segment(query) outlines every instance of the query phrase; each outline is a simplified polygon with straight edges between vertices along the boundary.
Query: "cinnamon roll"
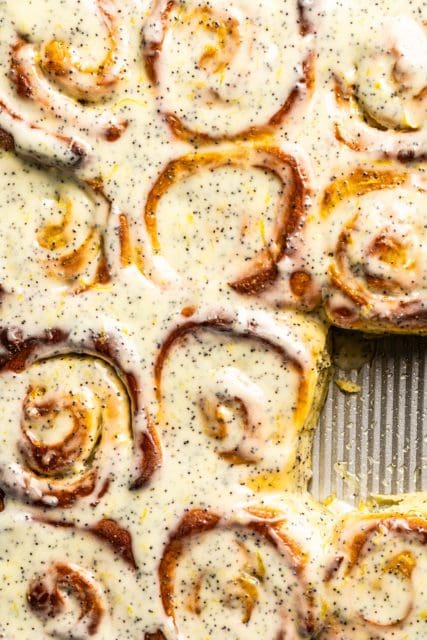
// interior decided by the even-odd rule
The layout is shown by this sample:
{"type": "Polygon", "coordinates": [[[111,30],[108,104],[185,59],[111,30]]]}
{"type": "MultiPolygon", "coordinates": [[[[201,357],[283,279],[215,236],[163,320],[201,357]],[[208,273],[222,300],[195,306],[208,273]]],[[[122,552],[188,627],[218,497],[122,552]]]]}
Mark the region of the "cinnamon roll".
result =
{"type": "Polygon", "coordinates": [[[336,135],[339,140],[354,150],[377,153],[404,161],[425,160],[427,156],[427,34],[426,23],[414,15],[388,16],[378,27],[373,37],[360,48],[351,66],[336,75],[335,82],[336,108],[336,135]]]}
{"type": "Polygon", "coordinates": [[[126,37],[120,24],[119,18],[120,8],[115,0],[93,0],[94,10],[98,12],[100,20],[107,36],[106,52],[98,64],[85,63],[74,48],[69,43],[56,39],[41,43],[37,56],[34,48],[21,38],[13,50],[12,61],[12,76],[17,85],[20,95],[33,95],[33,87],[29,67],[39,64],[40,70],[46,75],[68,95],[74,99],[89,102],[96,102],[108,96],[119,82],[123,73],[124,51],[126,37]]]}
{"type": "Polygon", "coordinates": [[[159,408],[159,423],[165,448],[175,459],[182,451],[185,460],[180,460],[180,465],[190,464],[192,473],[203,477],[207,469],[227,484],[234,481],[256,490],[270,490],[303,486],[309,474],[306,464],[310,458],[310,429],[314,424],[323,386],[322,361],[325,335],[321,327],[299,317],[276,321],[263,312],[253,313],[240,309],[238,314],[225,313],[204,317],[197,315],[179,324],[164,340],[155,366],[155,378],[159,408]],[[191,456],[186,455],[191,441],[191,456]]]}
{"type": "Polygon", "coordinates": [[[169,162],[152,187],[145,205],[144,218],[153,251],[155,268],[162,270],[164,260],[178,274],[188,280],[204,286],[218,280],[221,286],[226,283],[238,293],[257,295],[272,285],[277,277],[277,263],[285,254],[292,255],[294,251],[293,238],[304,221],[310,197],[309,179],[303,159],[278,148],[261,145],[248,146],[238,145],[218,151],[190,154],[169,162]]]}
{"type": "Polygon", "coordinates": [[[72,345],[61,332],[49,332],[42,336],[25,338],[12,331],[3,331],[1,335],[3,347],[0,381],[1,394],[5,401],[4,422],[1,430],[0,485],[4,492],[32,504],[49,507],[68,507],[85,498],[94,506],[115,483],[130,489],[139,488],[146,482],[160,462],[160,452],[157,440],[147,421],[138,384],[132,373],[121,370],[113,360],[111,344],[104,338],[94,338],[92,345],[72,345]]]}
{"type": "Polygon", "coordinates": [[[296,102],[306,97],[313,84],[313,54],[310,27],[303,2],[287,2],[286,14],[282,13],[279,6],[248,3],[240,0],[199,3],[192,0],[153,0],[151,12],[144,29],[144,46],[147,75],[156,89],[161,110],[173,133],[180,138],[200,143],[221,139],[234,139],[238,137],[250,137],[268,132],[285,120],[296,102]]]}
{"type": "Polygon", "coordinates": [[[0,215],[0,232],[2,236],[2,245],[0,251],[0,283],[6,292],[17,292],[35,290],[58,289],[68,293],[76,293],[96,284],[105,284],[109,279],[109,270],[104,248],[104,234],[110,214],[111,204],[104,194],[100,181],[82,182],[51,170],[47,171],[27,164],[7,153],[0,158],[0,188],[7,191],[8,196],[2,210],[4,214],[12,206],[14,213],[13,221],[6,215],[0,215]],[[21,251],[16,251],[16,236],[21,239],[21,251]]]}
{"type": "Polygon", "coordinates": [[[194,509],[187,512],[170,536],[159,566],[161,598],[166,615],[172,619],[177,634],[184,640],[200,637],[239,639],[261,635],[267,639],[292,638],[310,638],[314,625],[311,595],[305,573],[309,556],[287,526],[287,514],[267,507],[249,507],[242,516],[235,518],[200,509],[194,509]]]}
{"type": "MultiPolygon", "coordinates": [[[[92,59],[91,51],[86,52],[87,60],[64,36],[64,29],[60,30],[61,36],[39,41],[34,39],[34,32],[27,27],[10,43],[10,68],[9,79],[16,95],[15,106],[5,94],[0,101],[0,126],[12,137],[16,150],[34,157],[46,164],[77,165],[92,149],[86,138],[93,136],[112,142],[119,139],[128,123],[117,118],[103,102],[112,95],[124,74],[128,43],[127,36],[120,19],[120,8],[115,0],[92,0],[93,10],[105,33],[105,42],[101,41],[98,48],[106,50],[100,60],[92,59]]],[[[17,29],[23,21],[16,19],[17,29]]]]}
{"type": "Polygon", "coordinates": [[[323,203],[323,216],[332,232],[328,235],[331,239],[329,270],[330,286],[327,290],[326,311],[331,321],[338,326],[372,331],[425,332],[427,328],[426,285],[427,280],[425,209],[427,200],[425,186],[416,174],[385,167],[376,169],[358,169],[348,176],[335,182],[327,189],[323,203]]]}
{"type": "Polygon", "coordinates": [[[426,544],[427,538],[427,520],[421,516],[386,512],[382,514],[361,515],[351,514],[345,518],[337,532],[337,556],[331,563],[326,579],[328,603],[333,615],[329,620],[329,628],[323,637],[344,640],[370,640],[374,638],[379,640],[413,638],[422,638],[425,633],[426,622],[427,590],[426,580],[427,560],[426,544]]]}
{"type": "Polygon", "coordinates": [[[142,624],[139,614],[139,590],[135,568],[128,564],[113,547],[100,539],[89,528],[83,529],[74,526],[40,521],[28,514],[12,512],[2,514],[0,521],[2,543],[7,552],[2,554],[0,560],[1,597],[0,602],[0,637],[15,639],[29,637],[83,640],[88,638],[111,639],[143,637],[142,624]]]}

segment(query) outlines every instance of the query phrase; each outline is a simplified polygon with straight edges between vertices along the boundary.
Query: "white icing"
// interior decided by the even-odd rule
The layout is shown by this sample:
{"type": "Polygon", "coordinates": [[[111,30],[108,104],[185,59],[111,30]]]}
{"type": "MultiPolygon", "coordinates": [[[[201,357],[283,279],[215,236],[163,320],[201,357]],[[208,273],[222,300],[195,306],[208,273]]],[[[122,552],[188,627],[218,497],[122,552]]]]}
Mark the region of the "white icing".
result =
{"type": "MultiPolygon", "coordinates": [[[[399,187],[367,194],[325,217],[320,216],[321,197],[331,181],[378,157],[378,150],[390,153],[407,147],[390,132],[375,131],[376,151],[367,148],[358,153],[335,138],[336,111],[332,76],[338,73],[354,82],[356,61],[374,49],[379,31],[399,47],[398,80],[419,91],[426,68],[420,25],[427,17],[421,3],[396,0],[303,3],[313,27],[311,35],[300,35],[297,4],[288,0],[261,2],[211,0],[208,6],[239,22],[239,42],[230,64],[220,75],[197,66],[206,44],[219,45],[213,34],[179,21],[168,29],[159,59],[159,86],[151,86],[144,67],[144,44],[160,42],[164,33],[158,17],[164,3],[130,0],[110,4],[117,9],[119,80],[107,96],[82,105],[60,84],[36,69],[40,91],[53,108],[19,96],[9,74],[11,48],[19,33],[37,50],[51,40],[65,41],[82,65],[97,67],[110,46],[96,0],[29,0],[0,2],[0,126],[13,135],[17,152],[42,162],[38,168],[6,151],[0,157],[0,266],[2,339],[13,357],[20,340],[58,328],[67,335],[62,344],[48,344],[30,355],[23,370],[0,372],[1,439],[0,460],[2,486],[8,487],[5,512],[0,514],[0,635],[14,639],[84,638],[87,630],[72,596],[68,594],[65,614],[42,623],[27,604],[28,583],[53,562],[70,562],[97,584],[106,612],[94,637],[107,640],[141,640],[146,632],[161,628],[169,640],[220,640],[225,632],[206,629],[225,620],[232,638],[275,640],[282,606],[289,601],[291,616],[281,621],[288,638],[302,637],[295,625],[300,585],[289,567],[265,541],[260,543],[270,574],[257,588],[262,597],[251,624],[242,626],[238,607],[222,606],[216,597],[241,568],[240,555],[234,552],[234,531],[216,530],[192,542],[196,550],[178,571],[178,581],[186,585],[192,569],[209,564],[210,574],[203,591],[208,603],[201,623],[180,609],[179,633],[164,612],[157,569],[169,537],[187,510],[203,507],[222,515],[221,524],[248,525],[247,506],[274,508],[286,519],[286,529],[307,555],[305,570],[319,628],[334,608],[324,595],[323,576],[329,554],[337,548],[331,531],[345,504],[326,510],[305,495],[310,466],[306,428],[313,426],[309,411],[316,395],[327,328],[319,318],[283,309],[290,298],[288,275],[298,268],[311,273],[315,289],[328,293],[330,256],[350,213],[364,214],[349,255],[353,263],[364,262],[372,272],[395,279],[414,298],[425,287],[425,166],[411,166],[413,180],[399,187]],[[59,508],[38,476],[23,477],[19,444],[23,400],[38,371],[49,397],[80,390],[91,413],[104,414],[105,393],[117,408],[115,447],[101,440],[100,476],[111,484],[99,502],[88,496],[67,509],[59,508]],[[174,109],[187,126],[203,133],[232,136],[252,126],[264,126],[298,84],[303,98],[260,143],[294,157],[308,185],[303,204],[306,227],[299,227],[279,265],[278,281],[261,296],[239,294],[228,285],[265,244],[271,250],[282,186],[264,167],[245,162],[238,169],[225,161],[240,145],[218,143],[200,150],[172,135],[163,113],[174,109]],[[169,163],[197,152],[222,154],[225,164],[175,182],[158,204],[159,253],[154,252],[144,220],[145,204],[152,188],[169,163]],[[102,241],[111,279],[94,282],[100,260],[97,252],[72,279],[58,281],[58,269],[48,272],[43,261],[80,247],[91,228],[102,241]],[[240,413],[230,405],[221,409],[230,429],[230,440],[222,443],[203,432],[199,400],[204,397],[222,402],[237,395],[249,410],[251,434],[242,442],[240,413]],[[112,517],[130,532],[138,571],[133,571],[100,540],[77,527],[93,524],[112,517]],[[144,456],[133,449],[147,432],[148,420],[158,432],[163,458],[150,483],[130,491],[144,456]],[[383,228],[412,247],[402,269],[365,254],[366,245],[383,228]],[[204,326],[175,341],[165,361],[161,379],[163,407],[159,410],[154,368],[165,340],[178,326],[224,320],[223,332],[204,326]],[[48,254],[36,239],[44,224],[60,225],[64,195],[72,201],[72,219],[64,245],[48,254]],[[43,515],[73,522],[77,528],[59,528],[30,521],[23,511],[40,514],[40,508],[23,503],[44,499],[43,515]],[[302,63],[315,50],[315,86],[309,100],[301,84],[302,63]],[[237,446],[257,459],[246,465],[230,464],[217,453],[237,446]],[[94,336],[105,338],[116,362],[114,369],[95,356],[94,336]],[[132,256],[120,253],[121,215],[127,215],[132,256]],[[104,125],[125,121],[129,124],[114,143],[103,136],[104,125]],[[301,375],[305,376],[308,390],[299,415],[295,410],[301,375]],[[137,403],[125,392],[125,373],[134,375],[137,403]],[[212,87],[229,102],[209,106],[205,98],[212,87]],[[70,170],[80,158],[72,142],[77,142],[85,158],[72,174],[70,170]],[[412,46],[420,51],[420,64],[414,64],[412,46]],[[65,165],[62,175],[44,165],[65,165]],[[79,360],[62,354],[69,352],[84,352],[79,360]],[[282,487],[299,491],[295,496],[282,491],[282,487]],[[404,36],[411,23],[411,44],[404,36]]],[[[421,616],[425,589],[425,552],[416,544],[419,563],[415,614],[421,616]]],[[[53,442],[68,431],[71,422],[66,415],[41,434],[53,442]]],[[[409,148],[423,147],[423,128],[409,135],[409,148]]],[[[362,576],[354,588],[365,599],[362,576]]],[[[181,2],[176,14],[197,3],[181,2]]],[[[93,90],[93,74],[82,79],[93,90]]]]}

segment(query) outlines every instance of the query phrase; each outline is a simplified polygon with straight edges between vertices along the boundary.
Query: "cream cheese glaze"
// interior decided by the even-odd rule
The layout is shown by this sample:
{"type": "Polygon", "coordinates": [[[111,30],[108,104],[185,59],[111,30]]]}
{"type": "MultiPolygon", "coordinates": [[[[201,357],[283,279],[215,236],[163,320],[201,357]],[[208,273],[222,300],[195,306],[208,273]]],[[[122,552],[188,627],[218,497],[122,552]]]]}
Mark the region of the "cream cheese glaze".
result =
{"type": "Polygon", "coordinates": [[[270,3],[249,3],[244,1],[207,3],[160,0],[154,5],[144,29],[144,47],[148,74],[158,87],[159,105],[173,130],[183,137],[201,139],[205,141],[235,137],[246,133],[253,134],[280,123],[297,100],[307,93],[312,83],[312,55],[310,25],[301,3],[295,2],[286,7],[286,11],[271,11],[270,3]],[[260,78],[263,78],[263,91],[260,93],[260,78]]]}
{"type": "Polygon", "coordinates": [[[1,289],[0,376],[0,482],[6,505],[0,516],[0,636],[9,640],[37,638],[172,640],[347,638],[423,639],[426,635],[425,502],[417,495],[388,511],[353,510],[346,504],[318,505],[309,495],[311,435],[321,403],[328,366],[327,335],[330,322],[372,330],[426,331],[425,186],[425,61],[427,8],[420,1],[258,0],[151,0],[0,0],[0,144],[0,281],[1,289]]]}
{"type": "Polygon", "coordinates": [[[348,515],[337,527],[338,548],[341,554],[332,563],[326,579],[329,604],[335,609],[335,616],[324,636],[328,638],[420,638],[424,636],[427,596],[422,575],[425,570],[426,519],[413,514],[386,513],[361,516],[348,515]]]}

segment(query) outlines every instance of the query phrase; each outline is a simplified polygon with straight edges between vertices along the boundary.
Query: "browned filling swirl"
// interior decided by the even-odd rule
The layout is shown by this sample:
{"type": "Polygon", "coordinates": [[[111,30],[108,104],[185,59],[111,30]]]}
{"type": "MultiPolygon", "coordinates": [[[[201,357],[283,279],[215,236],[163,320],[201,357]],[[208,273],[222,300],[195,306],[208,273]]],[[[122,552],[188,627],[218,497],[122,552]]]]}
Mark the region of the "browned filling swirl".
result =
{"type": "Polygon", "coordinates": [[[89,573],[76,565],[56,563],[48,569],[44,575],[38,576],[31,581],[27,594],[28,604],[33,612],[42,619],[56,618],[66,610],[67,599],[72,598],[76,600],[80,610],[77,623],[87,630],[87,634],[91,636],[96,634],[105,610],[104,595],[89,573]]]}
{"type": "Polygon", "coordinates": [[[119,9],[115,0],[95,0],[103,26],[107,33],[109,45],[107,53],[98,65],[84,65],[77,57],[68,44],[62,41],[52,40],[42,46],[40,64],[43,71],[47,74],[64,90],[72,96],[81,100],[97,101],[109,95],[121,79],[123,62],[120,58],[120,46],[121,35],[118,20],[119,9]]]}
{"type": "Polygon", "coordinates": [[[335,94],[337,109],[337,118],[335,126],[336,138],[354,150],[375,152],[387,157],[393,157],[403,162],[425,159],[427,151],[426,110],[427,86],[426,82],[427,54],[426,25],[411,18],[402,15],[397,18],[386,19],[381,32],[376,35],[373,45],[367,43],[360,58],[355,60],[352,72],[353,82],[349,82],[341,75],[335,76],[335,94]]]}
{"type": "Polygon", "coordinates": [[[73,292],[78,293],[98,284],[106,284],[110,279],[109,269],[104,248],[104,232],[111,210],[111,204],[104,193],[102,183],[98,180],[94,180],[86,184],[81,185],[83,192],[87,197],[93,209],[93,219],[81,221],[81,213],[78,209],[81,204],[73,202],[71,197],[59,189],[55,204],[56,212],[59,216],[58,221],[47,221],[37,230],[36,239],[38,244],[44,255],[39,257],[39,262],[47,276],[52,279],[72,287],[73,292]],[[76,228],[86,228],[85,234],[80,241],[76,242],[76,228]]]}
{"type": "MultiPolygon", "coordinates": [[[[274,590],[275,579],[274,568],[268,563],[273,562],[282,567],[280,586],[286,593],[286,607],[277,611],[272,605],[270,611],[272,617],[277,617],[277,625],[272,640],[284,637],[291,629],[306,633],[312,630],[311,602],[306,590],[304,574],[307,557],[297,542],[287,534],[284,515],[271,509],[248,508],[246,522],[241,524],[222,518],[213,512],[196,509],[187,512],[171,535],[164,551],[159,567],[161,597],[165,612],[174,622],[177,632],[184,638],[191,638],[189,629],[197,629],[197,634],[214,633],[213,637],[220,637],[210,616],[217,605],[226,610],[242,630],[250,628],[265,600],[264,590],[273,600],[281,595],[274,590]],[[291,586],[286,580],[291,575],[291,586]],[[221,557],[223,563],[216,565],[221,557]]],[[[234,625],[232,637],[237,637],[234,625]]]]}
{"type": "MultiPolygon", "coordinates": [[[[222,15],[207,5],[186,9],[183,15],[179,10],[179,19],[185,21],[191,29],[201,29],[214,37],[217,43],[206,46],[198,61],[198,67],[212,73],[218,73],[224,71],[229,65],[239,46],[240,37],[238,20],[230,16],[222,15]]],[[[153,43],[147,42],[145,61],[147,73],[151,82],[156,83],[157,79],[156,64],[157,59],[161,52],[161,43],[153,43]]],[[[161,14],[161,19],[164,29],[173,18],[172,14],[177,10],[177,2],[173,0],[168,0],[161,14]]],[[[222,100],[218,94],[212,96],[212,100],[222,100]]],[[[158,2],[160,7],[163,2],[158,2]]]]}
{"type": "Polygon", "coordinates": [[[332,184],[326,191],[323,202],[323,217],[327,219],[334,215],[342,215],[343,203],[347,205],[347,211],[355,210],[342,225],[329,266],[329,275],[332,288],[326,302],[326,309],[332,321],[342,326],[357,327],[367,323],[369,327],[388,328],[394,331],[426,326],[425,261],[419,247],[422,243],[424,228],[422,221],[423,199],[423,189],[411,187],[406,173],[389,170],[368,170],[358,169],[353,174],[332,184]],[[344,298],[335,297],[339,292],[344,298]]]}
{"type": "MultiPolygon", "coordinates": [[[[189,33],[204,38],[205,42],[195,62],[196,69],[202,72],[202,81],[199,85],[199,95],[204,105],[214,108],[227,108],[230,104],[230,99],[222,95],[221,84],[209,83],[212,78],[223,78],[231,68],[242,47],[244,39],[248,37],[244,32],[249,19],[240,21],[236,16],[210,4],[197,3],[193,6],[183,4],[175,0],[157,0],[153,4],[151,19],[156,26],[156,39],[146,33],[144,39],[145,68],[149,79],[160,95],[163,89],[159,68],[162,62],[162,56],[168,55],[164,50],[164,44],[169,32],[173,33],[174,28],[184,25],[189,33]]],[[[178,106],[175,111],[167,107],[164,111],[164,116],[172,132],[176,137],[198,144],[207,144],[216,140],[232,140],[253,138],[269,133],[284,120],[294,105],[314,85],[313,55],[310,51],[301,64],[301,76],[280,107],[270,114],[265,124],[246,127],[236,134],[210,133],[187,124],[178,106]]],[[[302,38],[310,32],[311,26],[302,3],[297,2],[298,25],[295,25],[302,38]]],[[[257,55],[248,44],[250,53],[247,55],[257,55]]]]}
{"type": "MultiPolygon", "coordinates": [[[[222,169],[256,169],[267,172],[279,183],[280,189],[276,209],[276,214],[271,237],[266,237],[261,228],[259,251],[249,260],[245,259],[244,265],[236,265],[236,269],[242,270],[228,283],[230,287],[242,294],[256,295],[270,287],[276,279],[278,272],[277,264],[285,254],[293,256],[297,250],[292,239],[304,221],[310,191],[306,174],[296,158],[278,149],[266,146],[240,147],[224,152],[195,153],[169,162],[154,184],[147,199],[144,212],[145,225],[155,254],[167,253],[167,248],[163,248],[159,235],[158,222],[158,210],[162,200],[173,187],[197,175],[202,169],[212,173],[222,169]]],[[[299,291],[302,297],[310,290],[311,282],[306,280],[300,282],[299,291]]],[[[189,277],[195,275],[191,272],[182,275],[189,277]]]]}
{"type": "Polygon", "coordinates": [[[414,575],[427,540],[427,522],[421,517],[396,514],[386,514],[382,516],[372,514],[358,519],[353,516],[349,525],[345,526],[339,533],[339,549],[344,553],[333,560],[331,568],[327,573],[326,580],[336,608],[331,619],[331,637],[337,637],[341,628],[361,628],[383,639],[382,633],[392,630],[404,633],[412,616],[420,615],[416,610],[420,595],[414,575]],[[352,595],[345,607],[347,593],[352,595]]]}
{"type": "Polygon", "coordinates": [[[21,434],[18,440],[18,447],[22,461],[22,478],[24,491],[34,501],[64,507],[72,505],[78,498],[92,494],[98,485],[101,494],[110,474],[99,466],[107,463],[107,449],[114,441],[114,429],[120,429],[131,438],[128,399],[122,386],[117,380],[103,379],[104,375],[98,376],[98,367],[105,367],[100,361],[66,356],[58,359],[42,361],[33,365],[29,372],[32,380],[24,398],[21,420],[21,434]],[[70,371],[70,376],[86,371],[94,378],[90,381],[86,378],[89,391],[81,395],[73,389],[73,384],[62,381],[60,388],[54,389],[49,381],[49,370],[54,374],[62,369],[70,371]],[[117,409],[113,406],[115,389],[120,399],[117,409]],[[43,386],[33,384],[39,378],[43,379],[43,386]],[[105,408],[100,403],[102,397],[105,408]]]}
{"type": "Polygon", "coordinates": [[[9,616],[2,617],[0,634],[8,638],[18,638],[23,634],[62,640],[85,640],[89,637],[119,637],[123,632],[130,637],[143,638],[146,624],[142,617],[133,612],[133,608],[139,603],[140,589],[131,533],[115,520],[103,519],[92,525],[78,525],[70,520],[49,518],[40,511],[30,513],[12,508],[8,514],[8,520],[2,519],[2,539],[14,550],[9,554],[4,554],[1,560],[3,575],[8,576],[8,593],[4,595],[20,613],[19,618],[13,621],[9,616]],[[22,623],[24,618],[27,625],[23,630],[22,623]],[[12,584],[20,588],[12,591],[12,584]]]}
{"type": "MultiPolygon", "coordinates": [[[[336,263],[330,268],[333,281],[345,290],[354,301],[362,305],[368,305],[368,294],[364,295],[362,287],[352,288],[344,284],[342,275],[346,274],[351,277],[352,266],[348,257],[348,248],[352,241],[352,235],[358,231],[358,219],[353,219],[340,234],[336,254],[336,263]]],[[[396,268],[403,267],[407,260],[408,249],[399,238],[388,235],[386,231],[381,231],[371,242],[365,253],[367,260],[371,257],[378,258],[381,262],[396,268]]],[[[405,287],[391,277],[383,277],[373,272],[368,263],[357,269],[357,275],[362,275],[366,283],[366,288],[374,293],[385,295],[398,295],[404,293],[405,287]]]]}
{"type": "MultiPolygon", "coordinates": [[[[232,421],[237,421],[240,425],[242,432],[244,438],[252,438],[261,426],[258,421],[249,414],[249,410],[243,399],[236,396],[228,398],[225,394],[215,394],[214,398],[200,398],[200,407],[204,423],[204,430],[207,436],[213,440],[218,442],[225,441],[230,434],[230,429],[232,421]]],[[[218,450],[218,455],[223,459],[233,464],[254,464],[260,460],[260,456],[254,451],[243,451],[241,447],[229,450],[218,450]]]]}
{"type": "Polygon", "coordinates": [[[13,231],[23,237],[20,252],[8,250],[9,242],[15,243],[10,225],[3,221],[1,228],[4,240],[0,254],[1,261],[4,265],[1,283],[4,291],[11,295],[19,287],[42,291],[53,289],[68,295],[75,295],[94,287],[107,284],[110,280],[110,261],[105,248],[105,239],[113,205],[105,193],[101,178],[84,181],[72,176],[62,175],[59,171],[38,166],[13,158],[4,159],[4,179],[9,175],[13,180],[17,170],[20,174],[12,188],[16,198],[21,197],[21,190],[30,188],[25,207],[17,209],[13,231]]]}
{"type": "Polygon", "coordinates": [[[118,22],[118,9],[114,0],[96,0],[101,20],[108,35],[109,46],[106,54],[98,65],[84,65],[76,53],[68,43],[56,39],[42,44],[38,53],[34,46],[19,37],[13,48],[11,60],[11,79],[15,83],[18,94],[22,97],[34,98],[42,102],[42,94],[37,82],[37,73],[36,66],[62,89],[72,97],[78,100],[96,102],[106,97],[110,94],[121,79],[123,62],[120,58],[119,49],[122,36],[118,22]]]}
{"type": "MultiPolygon", "coordinates": [[[[130,489],[137,489],[147,482],[160,463],[160,446],[155,433],[147,422],[140,391],[132,374],[123,372],[114,361],[113,343],[98,337],[87,349],[99,355],[74,355],[66,352],[62,355],[48,356],[50,341],[48,337],[23,340],[11,346],[10,358],[4,358],[1,370],[16,372],[16,401],[21,403],[21,414],[18,428],[10,431],[7,450],[0,454],[0,482],[6,493],[11,493],[30,503],[51,507],[70,507],[79,499],[90,496],[93,506],[100,501],[112,482],[118,481],[114,469],[116,464],[123,464],[129,475],[127,481],[130,489]],[[10,460],[11,451],[17,451],[17,460],[10,460]],[[37,359],[37,351],[47,356],[37,359]],[[18,400],[23,390],[24,396],[18,400]]],[[[117,530],[104,527],[97,532],[102,538],[117,537],[117,530]]]]}
{"type": "Polygon", "coordinates": [[[119,216],[118,232],[120,247],[120,267],[125,268],[131,265],[135,265],[144,274],[144,260],[143,251],[133,239],[128,217],[126,214],[121,213],[119,216]]]}
{"type": "Polygon", "coordinates": [[[124,65],[124,51],[127,39],[119,22],[119,10],[114,0],[95,0],[99,16],[107,34],[107,51],[98,65],[84,64],[77,52],[66,42],[56,39],[36,45],[21,37],[17,37],[11,50],[10,78],[19,97],[32,101],[48,116],[56,115],[73,128],[84,129],[88,134],[99,130],[106,140],[112,142],[118,139],[126,129],[127,122],[118,120],[112,113],[96,113],[87,103],[99,103],[110,96],[122,78],[124,65]]]}
{"type": "Polygon", "coordinates": [[[101,435],[102,424],[93,424],[89,410],[85,405],[83,398],[70,394],[62,397],[51,397],[45,387],[29,387],[23,403],[23,414],[21,420],[21,428],[23,439],[20,445],[20,450],[28,467],[40,475],[56,477],[66,476],[73,472],[73,467],[85,451],[87,459],[92,455],[101,435]],[[70,429],[61,442],[46,444],[35,435],[39,431],[54,429],[61,417],[70,424],[70,429]]]}
{"type": "Polygon", "coordinates": [[[257,490],[282,488],[292,481],[289,475],[297,456],[298,437],[308,418],[308,399],[312,389],[308,368],[303,356],[299,358],[286,341],[274,340],[264,329],[261,319],[253,318],[246,327],[226,318],[214,317],[210,319],[186,321],[170,333],[164,341],[156,361],[154,375],[159,410],[158,419],[164,431],[164,447],[180,446],[173,431],[181,432],[180,421],[176,419],[173,407],[182,402],[183,425],[190,419],[198,446],[207,448],[205,455],[219,457],[225,464],[224,473],[237,474],[239,481],[257,490]],[[276,401],[278,395],[277,386],[289,385],[289,397],[286,403],[276,401]],[[202,371],[193,385],[192,370],[186,370],[182,363],[184,358],[191,362],[195,371],[202,371]]]}

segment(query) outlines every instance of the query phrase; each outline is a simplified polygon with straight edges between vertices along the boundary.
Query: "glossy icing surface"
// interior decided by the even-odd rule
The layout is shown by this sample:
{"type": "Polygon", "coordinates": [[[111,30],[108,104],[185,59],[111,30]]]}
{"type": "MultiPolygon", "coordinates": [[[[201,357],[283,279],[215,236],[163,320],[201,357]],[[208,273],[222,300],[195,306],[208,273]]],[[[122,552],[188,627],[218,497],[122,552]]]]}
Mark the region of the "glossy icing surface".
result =
{"type": "Polygon", "coordinates": [[[376,331],[426,332],[426,198],[425,165],[426,7],[420,2],[252,0],[151,0],[1,0],[0,5],[0,283],[1,287],[0,378],[0,486],[5,495],[0,520],[0,636],[12,640],[34,638],[180,640],[338,638],[422,639],[427,634],[426,509],[421,495],[373,517],[366,508],[356,513],[343,504],[319,505],[307,494],[311,465],[311,435],[321,406],[328,367],[327,336],[330,323],[376,331]]]}

